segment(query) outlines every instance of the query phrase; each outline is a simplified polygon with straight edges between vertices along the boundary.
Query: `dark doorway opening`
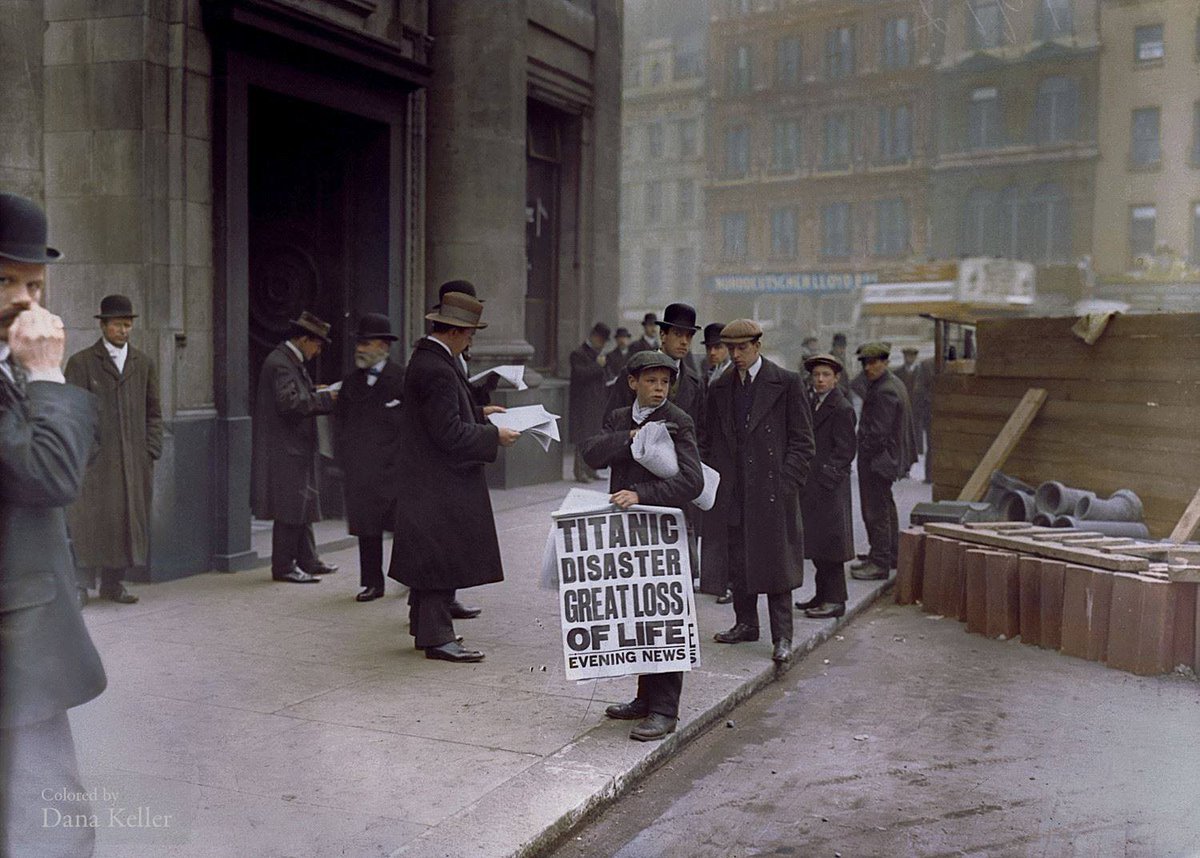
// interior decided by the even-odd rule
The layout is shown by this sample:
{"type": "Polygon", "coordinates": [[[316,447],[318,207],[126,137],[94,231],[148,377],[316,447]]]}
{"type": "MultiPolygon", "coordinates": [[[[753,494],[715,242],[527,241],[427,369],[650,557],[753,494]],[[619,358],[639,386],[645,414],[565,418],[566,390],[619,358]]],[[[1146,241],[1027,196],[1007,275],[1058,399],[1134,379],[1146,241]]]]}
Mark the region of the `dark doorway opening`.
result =
{"type": "Polygon", "coordinates": [[[527,288],[525,302],[525,335],[535,351],[529,362],[538,370],[553,371],[556,363],[557,347],[560,237],[563,229],[563,200],[562,185],[567,116],[534,100],[527,102],[527,194],[526,211],[527,233],[527,288]]]}

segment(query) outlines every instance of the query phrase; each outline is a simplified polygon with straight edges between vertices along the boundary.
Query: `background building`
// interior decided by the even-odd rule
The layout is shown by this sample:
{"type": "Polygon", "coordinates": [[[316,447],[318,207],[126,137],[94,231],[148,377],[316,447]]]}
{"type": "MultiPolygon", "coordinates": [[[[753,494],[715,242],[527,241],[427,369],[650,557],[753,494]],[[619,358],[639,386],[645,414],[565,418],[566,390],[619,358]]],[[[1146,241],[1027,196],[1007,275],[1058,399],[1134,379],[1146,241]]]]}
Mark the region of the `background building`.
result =
{"type": "Polygon", "coordinates": [[[49,303],[67,322],[71,352],[99,336],[93,316],[104,293],[128,293],[141,314],[134,341],[158,360],[168,433],[156,474],[150,578],[250,566],[249,470],[253,382],[262,359],[304,307],[333,322],[334,343],[313,367],[318,381],[335,381],[351,366],[351,333],[359,315],[370,310],[390,314],[405,354],[424,330],[423,318],[442,280],[466,276],[486,295],[489,327],[475,342],[480,362],[524,362],[553,373],[595,316],[613,316],[617,308],[621,21],[618,0],[524,0],[480,4],[435,0],[207,0],[154,3],[96,0],[8,4],[0,34],[0,184],[46,202],[54,241],[67,258],[52,271],[49,303]]]}

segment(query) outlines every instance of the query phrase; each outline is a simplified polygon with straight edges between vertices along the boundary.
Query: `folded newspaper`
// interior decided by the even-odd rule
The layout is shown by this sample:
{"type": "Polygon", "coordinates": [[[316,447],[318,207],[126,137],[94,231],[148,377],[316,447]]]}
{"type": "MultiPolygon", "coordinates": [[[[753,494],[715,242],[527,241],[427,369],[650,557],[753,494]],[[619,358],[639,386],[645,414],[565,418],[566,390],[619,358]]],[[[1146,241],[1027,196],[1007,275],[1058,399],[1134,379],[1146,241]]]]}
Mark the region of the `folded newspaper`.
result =
{"type": "Polygon", "coordinates": [[[469,381],[473,383],[480,381],[490,373],[494,373],[510,383],[519,391],[527,390],[528,386],[524,380],[525,367],[521,365],[503,365],[487,369],[470,377],[469,381]]]}
{"type": "Polygon", "coordinates": [[[509,428],[524,433],[528,432],[535,438],[545,451],[549,451],[550,441],[561,441],[558,426],[559,416],[546,411],[541,404],[510,408],[503,412],[491,413],[487,419],[499,428],[509,428]]]}

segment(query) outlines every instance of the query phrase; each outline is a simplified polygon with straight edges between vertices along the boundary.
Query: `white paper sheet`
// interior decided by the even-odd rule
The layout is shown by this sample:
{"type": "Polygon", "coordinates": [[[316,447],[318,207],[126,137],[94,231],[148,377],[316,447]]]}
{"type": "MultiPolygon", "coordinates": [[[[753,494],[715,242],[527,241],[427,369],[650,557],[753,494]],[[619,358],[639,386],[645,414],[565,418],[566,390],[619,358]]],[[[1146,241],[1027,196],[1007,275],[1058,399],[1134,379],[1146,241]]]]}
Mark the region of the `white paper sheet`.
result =
{"type": "Polygon", "coordinates": [[[500,428],[510,428],[523,433],[529,433],[542,447],[545,452],[549,450],[550,441],[561,441],[558,425],[559,416],[546,411],[541,404],[511,408],[504,412],[497,412],[489,415],[488,420],[500,428]]]}
{"type": "Polygon", "coordinates": [[[485,370],[470,377],[469,381],[473,383],[482,379],[490,373],[494,373],[510,383],[519,391],[528,390],[528,386],[524,381],[525,366],[521,365],[502,365],[485,370]]]}

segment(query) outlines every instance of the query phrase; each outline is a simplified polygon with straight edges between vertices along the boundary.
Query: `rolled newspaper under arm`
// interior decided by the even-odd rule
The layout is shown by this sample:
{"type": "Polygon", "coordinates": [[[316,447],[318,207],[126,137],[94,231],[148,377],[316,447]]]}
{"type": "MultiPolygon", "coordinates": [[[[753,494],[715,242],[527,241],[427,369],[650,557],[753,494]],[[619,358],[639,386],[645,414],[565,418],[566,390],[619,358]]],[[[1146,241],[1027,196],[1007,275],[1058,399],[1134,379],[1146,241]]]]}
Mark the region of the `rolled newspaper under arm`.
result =
{"type": "Polygon", "coordinates": [[[661,479],[669,479],[680,473],[673,440],[663,422],[648,422],[639,429],[633,439],[631,452],[634,460],[661,479]]]}

